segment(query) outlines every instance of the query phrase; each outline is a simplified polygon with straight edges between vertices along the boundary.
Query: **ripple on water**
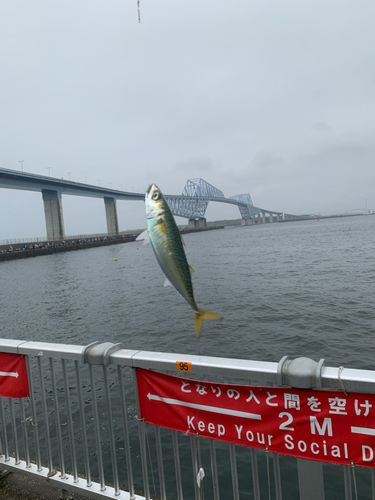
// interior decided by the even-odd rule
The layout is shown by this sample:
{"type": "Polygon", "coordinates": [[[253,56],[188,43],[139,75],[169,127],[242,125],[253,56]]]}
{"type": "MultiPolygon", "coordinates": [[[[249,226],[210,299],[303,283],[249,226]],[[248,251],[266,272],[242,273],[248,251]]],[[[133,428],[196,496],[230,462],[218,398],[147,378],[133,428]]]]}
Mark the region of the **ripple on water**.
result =
{"type": "Polygon", "coordinates": [[[373,367],[372,348],[375,341],[375,309],[373,305],[375,217],[350,218],[259,226],[184,235],[189,262],[195,270],[193,281],[197,304],[201,307],[223,315],[222,322],[204,322],[200,340],[195,337],[192,310],[171,287],[163,288],[164,279],[150,247],[131,243],[35,258],[1,263],[2,287],[1,291],[0,329],[2,337],[10,338],[84,344],[97,340],[123,342],[126,348],[278,361],[284,355],[307,355],[315,359],[326,358],[328,364],[349,364],[354,367],[373,367]]]}

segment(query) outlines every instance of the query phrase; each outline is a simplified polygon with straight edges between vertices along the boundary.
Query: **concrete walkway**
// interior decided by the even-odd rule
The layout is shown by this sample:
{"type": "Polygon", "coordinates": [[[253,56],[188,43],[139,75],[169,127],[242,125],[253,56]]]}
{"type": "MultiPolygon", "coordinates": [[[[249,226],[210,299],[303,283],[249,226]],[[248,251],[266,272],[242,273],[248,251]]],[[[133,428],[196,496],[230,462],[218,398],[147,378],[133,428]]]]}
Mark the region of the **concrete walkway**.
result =
{"type": "Polygon", "coordinates": [[[63,495],[63,490],[54,487],[43,481],[28,477],[22,474],[9,473],[0,479],[0,500],[66,500],[70,499],[79,500],[87,500],[89,497],[71,493],[65,490],[63,495]]]}

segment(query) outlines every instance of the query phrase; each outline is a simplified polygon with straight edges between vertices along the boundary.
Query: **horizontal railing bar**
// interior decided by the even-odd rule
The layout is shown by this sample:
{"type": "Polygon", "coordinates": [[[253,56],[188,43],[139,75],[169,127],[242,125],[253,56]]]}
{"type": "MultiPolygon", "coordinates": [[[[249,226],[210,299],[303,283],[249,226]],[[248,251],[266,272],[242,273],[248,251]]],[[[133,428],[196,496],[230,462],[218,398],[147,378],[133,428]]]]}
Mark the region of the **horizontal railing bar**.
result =
{"type": "MultiPolygon", "coordinates": [[[[120,349],[110,354],[109,362],[115,365],[158,370],[176,370],[176,361],[192,362],[194,374],[206,374],[249,379],[258,382],[278,384],[278,369],[279,363],[259,361],[180,354],[120,349]]],[[[342,369],[339,379],[339,367],[323,367],[321,376],[323,389],[344,390],[354,392],[360,392],[375,393],[375,371],[347,368],[342,369]]],[[[42,354],[45,356],[83,361],[82,354],[85,346],[37,342],[28,342],[5,339],[0,339],[0,352],[11,352],[33,356],[42,354]]]]}
{"type": "Polygon", "coordinates": [[[66,359],[75,359],[80,360],[84,346],[79,346],[67,344],[48,343],[42,342],[24,341],[9,339],[0,339],[0,351],[27,355],[37,355],[42,352],[45,357],[55,357],[61,359],[63,354],[66,359]]]}
{"type": "Polygon", "coordinates": [[[0,339],[1,351],[1,352],[5,352],[18,353],[18,347],[23,344],[27,343],[27,341],[23,341],[10,339],[0,339]]]}
{"type": "Polygon", "coordinates": [[[111,354],[111,363],[128,365],[134,368],[142,368],[158,370],[167,370],[176,371],[176,361],[188,362],[192,363],[194,373],[205,374],[238,377],[248,377],[249,373],[257,374],[257,376],[269,380],[270,373],[274,376],[276,381],[278,363],[214,357],[192,355],[154,352],[144,351],[139,351],[132,356],[129,364],[123,349],[111,354]]]}
{"type": "Polygon", "coordinates": [[[322,384],[323,388],[329,389],[344,390],[340,383],[341,381],[346,391],[357,392],[362,392],[375,393],[375,371],[346,368],[341,372],[340,380],[338,374],[339,368],[331,367],[324,367],[322,373],[322,384]]]}
{"type": "MultiPolygon", "coordinates": [[[[26,468],[26,464],[23,460],[17,466],[15,463],[15,459],[11,458],[7,461],[4,460],[2,456],[0,456],[0,465],[8,470],[28,475],[32,474],[36,478],[43,480],[56,487],[68,490],[75,493],[87,496],[91,499],[100,500],[107,498],[122,500],[131,500],[129,493],[125,491],[121,490],[119,494],[115,494],[115,489],[110,486],[106,486],[104,491],[100,491],[100,484],[92,482],[92,486],[88,487],[85,479],[79,478],[75,483],[74,480],[73,475],[67,475],[63,480],[58,473],[53,476],[48,476],[49,472],[48,468],[42,467],[40,471],[37,470],[37,466],[34,464],[30,464],[30,466],[26,468]]],[[[134,495],[133,500],[145,500],[145,497],[138,495],[134,495]]]]}
{"type": "MultiPolygon", "coordinates": [[[[142,351],[137,352],[129,358],[129,351],[121,349],[110,355],[110,359],[112,363],[135,368],[144,368],[158,370],[176,370],[176,361],[192,362],[193,373],[202,374],[218,375],[231,377],[253,379],[259,382],[273,383],[278,386],[278,369],[279,363],[249,360],[190,355],[142,351]]],[[[375,393],[375,371],[347,368],[343,369],[339,378],[339,367],[322,367],[322,389],[343,390],[340,380],[346,390],[354,392],[362,392],[375,393]]]]}

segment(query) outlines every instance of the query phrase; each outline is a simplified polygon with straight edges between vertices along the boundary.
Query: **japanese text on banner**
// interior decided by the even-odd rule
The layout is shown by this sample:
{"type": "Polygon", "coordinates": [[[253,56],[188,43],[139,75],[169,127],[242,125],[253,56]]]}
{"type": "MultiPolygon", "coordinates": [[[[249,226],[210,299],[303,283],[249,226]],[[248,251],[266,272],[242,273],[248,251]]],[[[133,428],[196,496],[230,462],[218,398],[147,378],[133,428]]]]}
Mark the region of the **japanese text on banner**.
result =
{"type": "Polygon", "coordinates": [[[346,397],[342,392],[270,387],[246,386],[204,382],[167,375],[138,368],[137,377],[141,414],[141,418],[152,424],[206,437],[252,447],[309,459],[338,463],[375,467],[375,396],[371,394],[351,393],[346,397]]]}

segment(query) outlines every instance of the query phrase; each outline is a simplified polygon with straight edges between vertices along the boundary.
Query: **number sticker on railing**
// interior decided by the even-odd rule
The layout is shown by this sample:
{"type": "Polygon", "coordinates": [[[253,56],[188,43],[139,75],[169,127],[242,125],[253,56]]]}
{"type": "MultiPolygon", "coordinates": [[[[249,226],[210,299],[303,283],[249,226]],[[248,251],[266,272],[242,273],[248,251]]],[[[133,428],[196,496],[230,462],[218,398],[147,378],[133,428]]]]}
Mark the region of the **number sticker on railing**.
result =
{"type": "Polygon", "coordinates": [[[192,363],[190,362],[176,361],[176,370],[181,371],[192,371],[192,363]]]}

